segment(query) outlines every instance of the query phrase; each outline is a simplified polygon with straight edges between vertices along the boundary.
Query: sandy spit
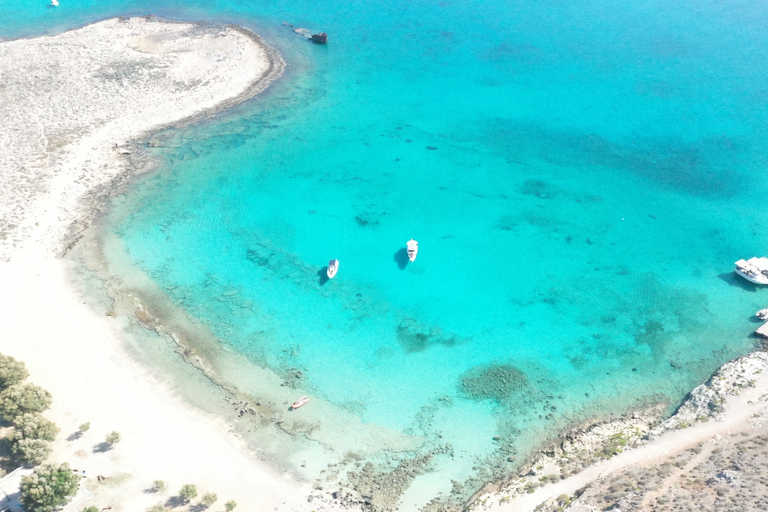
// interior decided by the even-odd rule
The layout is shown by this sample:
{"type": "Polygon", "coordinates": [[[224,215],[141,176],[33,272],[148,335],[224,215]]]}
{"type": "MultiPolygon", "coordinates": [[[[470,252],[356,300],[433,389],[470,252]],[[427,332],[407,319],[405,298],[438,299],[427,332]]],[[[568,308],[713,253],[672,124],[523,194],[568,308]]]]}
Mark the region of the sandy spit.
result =
{"type": "Polygon", "coordinates": [[[92,194],[128,172],[130,141],[161,128],[206,117],[258,93],[283,72],[284,64],[279,55],[248,30],[222,25],[173,23],[151,18],[110,19],[56,36],[0,42],[0,148],[0,312],[0,351],[24,361],[30,370],[30,380],[54,393],[53,408],[46,413],[62,430],[54,446],[53,461],[66,462],[87,474],[83,484],[94,493],[86,503],[77,503],[77,510],[89,505],[120,511],[140,511],[173,498],[183,484],[196,484],[200,493],[215,492],[219,499],[212,510],[220,510],[226,501],[235,500],[240,510],[330,510],[327,504],[306,502],[311,488],[275,472],[254,457],[224,421],[188,406],[170,386],[159,381],[129,355],[120,338],[120,325],[112,318],[94,314],[72,281],[70,264],[58,257],[66,248],[69,234],[82,228],[92,208],[92,194]],[[112,451],[100,449],[106,435],[116,429],[123,439],[112,451]],[[168,483],[167,492],[146,492],[158,478],[168,483]],[[92,427],[83,437],[72,436],[84,421],[92,427]]]}

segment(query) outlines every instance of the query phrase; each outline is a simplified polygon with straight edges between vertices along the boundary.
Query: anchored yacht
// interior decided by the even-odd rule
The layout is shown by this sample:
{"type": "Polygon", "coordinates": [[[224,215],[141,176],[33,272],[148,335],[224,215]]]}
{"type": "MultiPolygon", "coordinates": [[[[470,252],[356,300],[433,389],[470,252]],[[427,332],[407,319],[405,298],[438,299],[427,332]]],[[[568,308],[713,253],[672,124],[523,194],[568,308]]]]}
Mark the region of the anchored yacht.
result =
{"type": "Polygon", "coordinates": [[[329,261],[329,262],[327,270],[327,275],[329,279],[333,278],[336,274],[338,270],[339,262],[339,260],[335,259],[333,259],[329,261]]]}
{"type": "Polygon", "coordinates": [[[768,258],[764,257],[754,257],[748,260],[742,259],[734,263],[736,266],[735,271],[738,275],[755,284],[768,285],[768,258]]]}
{"type": "Polygon", "coordinates": [[[418,243],[416,240],[412,239],[407,242],[407,251],[408,257],[411,262],[414,262],[417,256],[418,250],[418,243]]]}

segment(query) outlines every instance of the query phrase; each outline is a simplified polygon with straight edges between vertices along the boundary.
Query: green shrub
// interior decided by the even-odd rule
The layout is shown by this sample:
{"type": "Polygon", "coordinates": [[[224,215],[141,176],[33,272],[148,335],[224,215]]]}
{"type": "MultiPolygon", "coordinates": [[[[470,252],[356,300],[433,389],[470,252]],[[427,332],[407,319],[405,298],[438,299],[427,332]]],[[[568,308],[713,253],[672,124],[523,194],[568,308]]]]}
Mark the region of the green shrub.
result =
{"type": "Polygon", "coordinates": [[[201,504],[207,508],[213,505],[217,500],[218,499],[216,494],[214,493],[209,493],[211,492],[204,494],[201,500],[201,504]]]}
{"type": "Polygon", "coordinates": [[[68,464],[64,463],[59,466],[51,465],[45,465],[36,469],[33,474],[21,478],[21,503],[28,512],[50,512],[56,508],[65,505],[77,492],[79,486],[80,478],[77,474],[73,473],[68,464]]]}
{"type": "Polygon", "coordinates": [[[189,502],[192,499],[196,497],[198,493],[195,485],[187,484],[182,487],[179,493],[179,495],[185,503],[189,502]]]}
{"type": "Polygon", "coordinates": [[[20,439],[15,441],[11,445],[11,452],[18,462],[26,466],[36,466],[42,463],[49,457],[52,450],[50,441],[38,439],[20,439]]]}
{"type": "Polygon", "coordinates": [[[49,392],[38,386],[30,384],[17,384],[7,388],[0,393],[0,416],[7,421],[13,422],[17,418],[25,413],[30,413],[41,412],[49,408],[53,398],[49,392]]]}
{"type": "Polygon", "coordinates": [[[24,363],[19,361],[12,357],[0,354],[0,391],[19,383],[28,377],[28,372],[24,363]]]}
{"type": "Polygon", "coordinates": [[[106,440],[107,445],[111,448],[119,442],[121,441],[121,436],[119,432],[115,431],[114,431],[107,435],[106,440]]]}
{"type": "Polygon", "coordinates": [[[60,430],[55,424],[38,413],[25,413],[15,419],[14,424],[14,429],[9,435],[9,440],[20,439],[39,439],[49,441],[53,441],[60,430]]]}

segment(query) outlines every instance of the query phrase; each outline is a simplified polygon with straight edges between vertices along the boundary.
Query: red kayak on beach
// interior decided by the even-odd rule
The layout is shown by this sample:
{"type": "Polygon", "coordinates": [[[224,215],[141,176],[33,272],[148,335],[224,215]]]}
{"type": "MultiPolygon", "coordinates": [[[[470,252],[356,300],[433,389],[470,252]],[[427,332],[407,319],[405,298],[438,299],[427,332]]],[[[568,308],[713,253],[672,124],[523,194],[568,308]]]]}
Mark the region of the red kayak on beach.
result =
{"type": "Polygon", "coordinates": [[[303,396],[297,400],[293,403],[291,407],[295,410],[304,405],[310,400],[307,396],[303,396]]]}

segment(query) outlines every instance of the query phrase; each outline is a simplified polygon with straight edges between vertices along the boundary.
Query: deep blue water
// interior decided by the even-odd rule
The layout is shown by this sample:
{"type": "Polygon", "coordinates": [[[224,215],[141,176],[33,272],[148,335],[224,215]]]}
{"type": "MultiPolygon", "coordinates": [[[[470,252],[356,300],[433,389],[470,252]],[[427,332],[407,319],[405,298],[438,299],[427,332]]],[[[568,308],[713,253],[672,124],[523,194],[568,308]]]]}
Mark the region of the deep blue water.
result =
{"type": "MultiPolygon", "coordinates": [[[[178,2],[83,2],[47,10],[44,2],[11,1],[0,20],[0,37],[14,37],[55,32],[110,16],[153,13],[168,18],[235,22],[254,29],[283,54],[289,70],[262,95],[216,120],[175,131],[155,153],[164,161],[162,172],[141,180],[117,204],[110,220],[134,261],[226,345],[279,375],[302,371],[298,390],[352,412],[365,422],[426,438],[422,452],[450,443],[454,453],[438,455],[422,487],[448,493],[450,481],[476,475],[478,461],[495,459],[497,472],[509,454],[523,455],[567,424],[660,400],[673,406],[721,364],[752,349],[750,315],[766,301],[766,292],[736,281],[730,270],[735,259],[765,254],[768,236],[764,231],[768,102],[767,8],[753,2],[573,2],[552,1],[178,2]],[[282,26],[282,21],[329,32],[328,47],[311,45],[282,26]],[[421,243],[417,262],[406,265],[401,251],[411,236],[421,243]],[[341,261],[338,277],[325,283],[321,271],[331,257],[341,261]]],[[[424,496],[406,498],[405,503],[423,503],[424,496]]]]}

